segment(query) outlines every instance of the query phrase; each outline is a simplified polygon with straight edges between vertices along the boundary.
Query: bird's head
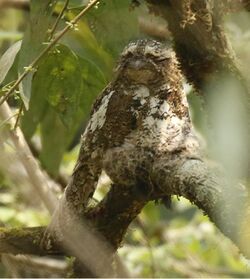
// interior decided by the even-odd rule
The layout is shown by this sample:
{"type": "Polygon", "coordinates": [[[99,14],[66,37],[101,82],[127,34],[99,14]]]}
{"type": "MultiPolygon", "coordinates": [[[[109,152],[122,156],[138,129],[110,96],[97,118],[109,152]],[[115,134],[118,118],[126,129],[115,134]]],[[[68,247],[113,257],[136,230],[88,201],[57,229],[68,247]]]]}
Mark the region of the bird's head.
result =
{"type": "Polygon", "coordinates": [[[164,70],[174,57],[173,51],[168,47],[158,42],[153,40],[140,40],[131,43],[123,50],[118,66],[116,70],[118,75],[126,78],[130,81],[135,83],[148,84],[156,82],[164,76],[164,70]]]}

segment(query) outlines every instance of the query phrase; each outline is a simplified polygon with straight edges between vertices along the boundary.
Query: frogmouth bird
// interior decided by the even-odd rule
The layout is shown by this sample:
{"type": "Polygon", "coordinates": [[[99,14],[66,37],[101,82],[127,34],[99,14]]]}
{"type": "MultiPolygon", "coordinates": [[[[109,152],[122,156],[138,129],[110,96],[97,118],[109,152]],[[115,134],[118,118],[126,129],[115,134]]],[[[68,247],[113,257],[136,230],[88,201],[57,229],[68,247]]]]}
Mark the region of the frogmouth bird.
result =
{"type": "Polygon", "coordinates": [[[154,40],[139,40],[128,45],[122,53],[113,79],[96,101],[93,106],[89,122],[83,135],[79,157],[77,161],[72,179],[66,190],[66,195],[68,202],[72,202],[77,210],[82,211],[93,194],[99,177],[103,169],[115,184],[131,186],[140,181],[150,183],[150,172],[153,162],[162,155],[175,154],[182,150],[190,148],[197,141],[192,141],[193,135],[191,127],[187,101],[182,86],[182,76],[178,66],[178,62],[172,49],[154,40]]]}
{"type": "MultiPolygon", "coordinates": [[[[93,196],[100,173],[104,170],[116,187],[132,187],[139,184],[152,185],[151,172],[153,164],[162,156],[177,156],[179,152],[190,154],[197,142],[192,131],[187,101],[182,85],[182,75],[174,51],[169,47],[153,40],[139,40],[129,44],[123,51],[115,71],[113,79],[104,90],[94,103],[88,124],[82,137],[80,153],[70,182],[66,188],[61,204],[65,208],[72,210],[72,214],[82,214],[86,209],[89,199],[93,196]]],[[[66,217],[64,213],[64,222],[66,217]]]]}

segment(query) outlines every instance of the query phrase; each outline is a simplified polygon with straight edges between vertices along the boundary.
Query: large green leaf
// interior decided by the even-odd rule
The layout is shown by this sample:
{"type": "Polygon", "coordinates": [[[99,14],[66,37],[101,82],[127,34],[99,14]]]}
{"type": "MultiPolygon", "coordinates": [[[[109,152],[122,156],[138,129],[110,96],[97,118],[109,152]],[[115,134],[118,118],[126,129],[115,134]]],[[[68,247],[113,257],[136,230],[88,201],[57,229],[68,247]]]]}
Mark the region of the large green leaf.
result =
{"type": "Polygon", "coordinates": [[[52,174],[56,174],[62,158],[63,154],[70,144],[79,128],[85,123],[89,113],[91,105],[95,96],[99,93],[106,83],[103,73],[98,69],[96,65],[86,59],[78,57],[64,45],[58,45],[54,51],[50,52],[46,59],[41,64],[37,72],[34,77],[32,89],[32,95],[29,109],[25,114],[23,118],[23,130],[28,139],[33,135],[39,123],[40,125],[42,148],[40,158],[44,167],[52,174]]]}
{"type": "MultiPolygon", "coordinates": [[[[62,42],[65,44],[81,57],[90,61],[94,62],[97,66],[104,74],[107,80],[111,78],[114,61],[112,55],[105,50],[95,36],[95,35],[91,30],[88,23],[83,19],[78,22],[78,31],[70,31],[66,36],[62,38],[62,42]]],[[[73,19],[76,13],[72,12],[67,14],[68,21],[69,20],[73,19]]]]}
{"type": "Polygon", "coordinates": [[[58,67],[52,68],[51,72],[58,74],[51,76],[51,82],[48,82],[48,88],[50,86],[50,94],[46,94],[50,107],[41,125],[42,146],[41,159],[44,166],[54,174],[56,174],[65,150],[70,144],[79,128],[85,123],[89,113],[91,105],[96,95],[98,94],[105,84],[105,80],[102,74],[95,65],[88,61],[81,58],[77,61],[75,57],[67,51],[65,47],[61,46],[60,49],[60,54],[58,54],[56,60],[58,67]],[[65,80],[63,82],[57,69],[62,69],[64,66],[63,76],[65,80]],[[51,108],[55,108],[56,113],[52,112],[51,108]],[[62,123],[68,124],[66,126],[62,124],[62,123]],[[59,103],[61,99],[63,103],[59,103]],[[59,57],[63,55],[66,57],[59,57]]]}
{"type": "MultiPolygon", "coordinates": [[[[41,1],[35,0],[30,0],[30,17],[26,31],[24,37],[20,52],[19,65],[19,74],[23,73],[25,67],[29,66],[30,64],[38,55],[46,45],[45,43],[47,39],[48,35],[48,31],[51,25],[52,19],[52,15],[54,6],[58,0],[45,0],[41,1]]],[[[28,75],[23,81],[20,85],[20,93],[26,107],[28,108],[31,95],[32,80],[33,76],[32,70],[28,75]]]]}
{"type": "MultiPolygon", "coordinates": [[[[132,11],[130,8],[130,1],[124,0],[111,0],[107,1],[100,1],[97,7],[90,10],[78,23],[78,31],[72,30],[63,38],[63,42],[67,45],[83,58],[87,58],[95,63],[103,72],[108,80],[112,78],[112,70],[114,66],[114,62],[125,45],[130,41],[140,37],[141,36],[138,23],[138,16],[141,12],[145,8],[141,7],[132,11]]],[[[79,9],[74,9],[66,14],[67,19],[70,20],[79,12],[79,9]]]]}
{"type": "Polygon", "coordinates": [[[92,62],[86,59],[79,57],[79,64],[81,69],[81,73],[83,84],[83,86],[80,98],[80,108],[84,116],[81,120],[85,122],[88,118],[92,103],[96,97],[101,91],[103,89],[107,82],[103,72],[92,62]]]}
{"type": "Polygon", "coordinates": [[[80,97],[82,89],[81,69],[78,63],[78,58],[67,47],[62,45],[58,45],[55,50],[50,53],[47,57],[45,61],[40,65],[39,70],[37,74],[37,80],[39,80],[41,90],[40,94],[42,94],[49,104],[57,113],[60,117],[63,123],[69,128],[74,122],[74,117],[77,110],[79,106],[80,101],[80,97]]]}
{"type": "Polygon", "coordinates": [[[127,43],[132,40],[141,36],[138,23],[138,15],[142,14],[143,5],[139,8],[132,10],[130,4],[131,6],[131,1],[123,0],[112,0],[108,1],[102,1],[98,4],[98,8],[91,10],[86,16],[90,27],[100,44],[112,54],[112,56],[116,57],[127,43]]]}

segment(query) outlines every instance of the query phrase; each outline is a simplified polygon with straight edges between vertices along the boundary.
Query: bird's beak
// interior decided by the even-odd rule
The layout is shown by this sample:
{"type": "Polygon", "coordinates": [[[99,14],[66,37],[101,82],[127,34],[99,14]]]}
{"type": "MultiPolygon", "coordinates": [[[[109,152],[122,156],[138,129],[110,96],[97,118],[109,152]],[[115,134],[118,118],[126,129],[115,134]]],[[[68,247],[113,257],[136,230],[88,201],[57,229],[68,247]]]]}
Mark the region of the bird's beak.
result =
{"type": "Polygon", "coordinates": [[[146,68],[148,64],[147,62],[142,60],[136,60],[138,59],[131,61],[128,62],[127,67],[131,69],[137,70],[144,69],[146,68]]]}

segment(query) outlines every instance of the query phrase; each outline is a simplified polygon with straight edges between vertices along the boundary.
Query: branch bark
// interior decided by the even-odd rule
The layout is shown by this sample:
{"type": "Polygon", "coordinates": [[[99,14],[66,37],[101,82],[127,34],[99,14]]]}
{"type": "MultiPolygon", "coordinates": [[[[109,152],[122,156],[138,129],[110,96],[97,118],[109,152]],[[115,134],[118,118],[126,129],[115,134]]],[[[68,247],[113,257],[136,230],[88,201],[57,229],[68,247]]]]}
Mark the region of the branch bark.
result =
{"type": "Polygon", "coordinates": [[[250,222],[248,193],[244,186],[237,184],[237,181],[230,181],[225,178],[225,174],[217,167],[211,167],[206,163],[198,159],[186,159],[168,162],[170,161],[163,158],[154,165],[154,175],[155,181],[162,191],[185,197],[200,208],[221,231],[225,236],[229,237],[246,257],[250,258],[249,233],[246,224],[250,222]]]}
{"type": "Polygon", "coordinates": [[[14,228],[8,229],[10,228],[0,228],[0,253],[9,253],[14,255],[21,254],[26,254],[39,255],[41,256],[50,254],[58,254],[58,251],[54,251],[53,246],[50,251],[46,251],[40,247],[40,241],[44,233],[46,227],[36,227],[32,228],[19,228],[21,229],[14,228]]]}
{"type": "MultiPolygon", "coordinates": [[[[139,213],[147,202],[166,195],[177,195],[185,197],[199,207],[221,231],[221,232],[232,240],[246,257],[250,258],[250,236],[248,226],[250,219],[250,209],[248,205],[248,195],[246,189],[242,186],[226,180],[222,172],[216,167],[211,167],[205,162],[199,159],[188,159],[184,158],[175,160],[169,160],[169,158],[163,157],[154,164],[152,175],[152,180],[156,188],[152,196],[145,196],[139,191],[137,187],[127,189],[114,185],[104,200],[85,214],[85,225],[87,219],[91,227],[101,233],[102,237],[111,244],[113,253],[119,248],[129,225],[132,221],[139,213]]],[[[51,245],[45,249],[39,244],[45,230],[44,226],[39,228],[9,229],[1,229],[0,246],[0,252],[3,253],[44,255],[59,254],[66,253],[54,242],[50,242],[51,245]]]]}
{"type": "Polygon", "coordinates": [[[150,196],[147,197],[140,192],[137,186],[130,188],[124,188],[124,186],[114,184],[107,195],[96,207],[86,213],[86,218],[89,219],[94,226],[105,238],[112,246],[116,251],[121,244],[123,238],[130,224],[136,217],[141,211],[148,201],[151,200],[150,196]]]}

